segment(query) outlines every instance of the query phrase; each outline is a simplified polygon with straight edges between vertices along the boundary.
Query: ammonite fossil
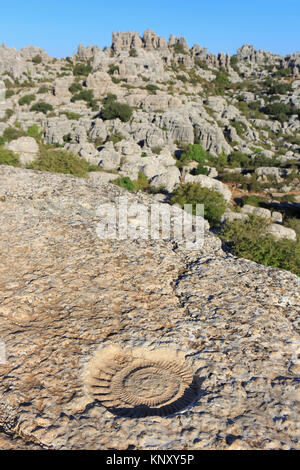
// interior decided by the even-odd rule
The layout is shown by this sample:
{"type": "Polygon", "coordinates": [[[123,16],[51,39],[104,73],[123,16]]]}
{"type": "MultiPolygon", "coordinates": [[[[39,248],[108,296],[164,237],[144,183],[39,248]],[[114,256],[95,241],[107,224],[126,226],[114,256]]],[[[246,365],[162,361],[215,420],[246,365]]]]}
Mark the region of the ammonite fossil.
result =
{"type": "Polygon", "coordinates": [[[101,350],[90,365],[89,386],[89,391],[95,399],[112,412],[122,416],[140,417],[158,415],[165,416],[181,410],[195,401],[197,393],[192,371],[178,355],[173,350],[167,349],[152,351],[146,351],[142,349],[136,349],[128,351],[121,350],[114,347],[101,350]]]}

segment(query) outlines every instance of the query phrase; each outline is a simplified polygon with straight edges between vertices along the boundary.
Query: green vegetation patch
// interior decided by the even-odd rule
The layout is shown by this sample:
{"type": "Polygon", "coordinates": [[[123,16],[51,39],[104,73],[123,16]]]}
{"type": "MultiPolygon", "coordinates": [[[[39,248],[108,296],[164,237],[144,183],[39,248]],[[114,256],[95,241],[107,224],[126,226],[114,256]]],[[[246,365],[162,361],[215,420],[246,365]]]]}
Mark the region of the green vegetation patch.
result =
{"type": "Polygon", "coordinates": [[[177,204],[184,209],[184,204],[204,204],[204,216],[209,222],[212,226],[217,225],[220,221],[221,216],[222,216],[226,209],[226,202],[222,194],[214,190],[202,187],[200,183],[187,183],[177,187],[175,190],[171,199],[171,204],[177,204]]]}

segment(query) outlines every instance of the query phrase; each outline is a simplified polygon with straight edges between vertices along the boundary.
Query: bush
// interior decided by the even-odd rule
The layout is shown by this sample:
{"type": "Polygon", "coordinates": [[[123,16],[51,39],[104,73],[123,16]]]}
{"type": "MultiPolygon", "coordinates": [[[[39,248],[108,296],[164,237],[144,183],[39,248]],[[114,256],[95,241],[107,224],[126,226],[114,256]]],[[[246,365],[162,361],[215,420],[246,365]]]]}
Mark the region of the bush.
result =
{"type": "Polygon", "coordinates": [[[32,106],[30,110],[33,111],[40,112],[44,114],[46,114],[50,111],[53,111],[53,107],[52,105],[42,101],[39,101],[32,106]]]}
{"type": "Polygon", "coordinates": [[[12,109],[7,109],[6,108],[4,117],[0,119],[0,122],[6,122],[11,118],[9,117],[13,116],[14,112],[12,109]]]}
{"type": "Polygon", "coordinates": [[[231,167],[236,168],[240,168],[247,167],[249,164],[249,157],[245,154],[239,151],[235,151],[230,155],[228,160],[231,167]]]}
{"type": "Polygon", "coordinates": [[[286,94],[292,91],[292,87],[291,84],[286,83],[282,83],[274,81],[270,79],[269,79],[265,81],[264,84],[267,88],[267,92],[269,95],[286,94]]]}
{"type": "Polygon", "coordinates": [[[134,191],[135,188],[134,183],[129,177],[120,177],[113,181],[113,184],[115,184],[130,191],[134,191]]]}
{"type": "Polygon", "coordinates": [[[113,64],[112,63],[109,67],[108,73],[111,75],[113,75],[117,70],[119,73],[119,66],[117,66],[113,64]]]}
{"type": "Polygon", "coordinates": [[[135,48],[131,48],[133,49],[130,49],[129,54],[130,57],[138,57],[138,54],[135,48]]]}
{"type": "Polygon", "coordinates": [[[70,174],[74,176],[81,177],[86,177],[88,174],[90,164],[82,158],[69,152],[63,150],[49,149],[45,147],[42,147],[41,152],[38,158],[33,162],[26,167],[34,170],[48,171],[53,173],[57,173],[70,174]]]}
{"type": "Polygon", "coordinates": [[[216,168],[218,172],[223,171],[225,166],[228,164],[228,158],[226,153],[224,149],[223,148],[221,154],[217,157],[214,156],[209,153],[207,153],[207,160],[212,166],[216,168]]]}
{"type": "Polygon", "coordinates": [[[32,58],[32,62],[37,65],[37,64],[41,64],[42,62],[42,57],[40,55],[36,55],[36,56],[32,58]]]}
{"type": "Polygon", "coordinates": [[[270,235],[264,235],[268,224],[266,220],[262,218],[251,215],[245,220],[235,220],[225,225],[222,229],[220,235],[221,239],[226,242],[234,255],[251,260],[264,265],[276,267],[288,270],[300,276],[300,246],[299,242],[284,239],[277,241],[270,235]]]}
{"type": "Polygon", "coordinates": [[[28,128],[26,133],[27,135],[27,136],[35,138],[37,140],[39,140],[41,137],[41,133],[38,126],[37,125],[33,125],[28,128]]]}
{"type": "Polygon", "coordinates": [[[182,161],[195,161],[202,165],[204,164],[207,158],[207,153],[204,149],[200,144],[191,144],[186,148],[185,148],[181,154],[180,159],[182,161]]]}
{"type": "Polygon", "coordinates": [[[157,85],[151,84],[147,84],[149,85],[145,85],[147,86],[145,87],[147,91],[149,91],[151,93],[155,94],[158,89],[159,91],[159,87],[157,85]]]}
{"type": "Polygon", "coordinates": [[[3,133],[3,138],[5,142],[9,142],[17,139],[25,135],[25,132],[21,129],[20,129],[13,127],[9,127],[5,129],[3,133]]]}
{"type": "Polygon", "coordinates": [[[82,115],[77,113],[66,111],[64,111],[60,113],[60,115],[64,115],[70,120],[74,120],[78,121],[82,116],[82,115]]]}
{"type": "Polygon", "coordinates": [[[141,191],[145,191],[148,190],[149,186],[149,182],[145,175],[140,171],[139,171],[137,180],[133,181],[128,177],[121,177],[113,181],[113,183],[121,187],[133,192],[141,191]]]}
{"type": "Polygon", "coordinates": [[[188,79],[185,75],[181,74],[177,74],[179,75],[176,75],[176,79],[182,81],[183,83],[187,83],[188,79]]]}
{"type": "Polygon", "coordinates": [[[5,98],[8,99],[14,95],[14,91],[11,89],[7,90],[6,90],[5,94],[5,98]]]}
{"type": "Polygon", "coordinates": [[[223,196],[218,192],[207,188],[203,188],[200,183],[187,183],[176,188],[173,195],[171,199],[171,204],[179,204],[183,208],[185,204],[204,204],[204,217],[208,220],[211,225],[217,225],[220,221],[221,216],[222,216],[226,209],[226,202],[223,196]]]}
{"type": "Polygon", "coordinates": [[[13,152],[0,147],[0,163],[1,165],[5,165],[16,166],[16,167],[20,166],[20,163],[18,155],[17,155],[13,152]]]}
{"type": "Polygon", "coordinates": [[[73,82],[69,88],[69,91],[73,94],[74,94],[82,90],[82,85],[80,83],[74,82],[73,82]]]}
{"type": "Polygon", "coordinates": [[[73,75],[76,76],[87,76],[92,72],[92,68],[90,65],[82,64],[76,64],[73,69],[73,75]]]}
{"type": "Polygon", "coordinates": [[[243,122],[239,121],[231,121],[230,123],[232,127],[234,127],[239,137],[243,137],[245,132],[247,131],[247,127],[243,122]]]}
{"type": "Polygon", "coordinates": [[[80,100],[88,102],[92,102],[94,99],[93,90],[83,90],[71,97],[71,102],[75,102],[80,100]]]}
{"type": "Polygon", "coordinates": [[[125,137],[122,133],[118,132],[115,133],[109,136],[108,141],[110,141],[114,143],[115,144],[125,139],[125,137]]]}
{"type": "Polygon", "coordinates": [[[151,148],[152,152],[157,155],[159,155],[161,153],[162,149],[162,147],[160,146],[155,146],[151,148]]]}
{"type": "Polygon", "coordinates": [[[229,87],[230,83],[227,72],[222,71],[218,71],[215,79],[212,83],[215,87],[215,93],[220,94],[218,95],[223,95],[226,89],[229,87]]]}
{"type": "Polygon", "coordinates": [[[48,92],[49,90],[50,89],[46,86],[41,86],[38,91],[37,93],[39,94],[43,94],[48,92]]]}
{"type": "Polygon", "coordinates": [[[281,121],[279,122],[284,122],[289,120],[289,116],[295,114],[300,114],[300,110],[293,104],[289,103],[290,104],[286,104],[278,102],[274,102],[274,103],[268,105],[263,108],[263,112],[268,115],[270,115],[274,117],[274,119],[281,121]]]}
{"type": "Polygon", "coordinates": [[[242,198],[242,201],[243,205],[251,205],[255,207],[260,207],[264,205],[265,203],[265,199],[255,195],[249,195],[251,196],[246,196],[242,198]]]}
{"type": "Polygon", "coordinates": [[[28,94],[30,95],[26,95],[19,99],[18,103],[22,106],[25,105],[30,105],[32,101],[34,101],[36,98],[37,97],[33,94],[28,94]]]}
{"type": "Polygon", "coordinates": [[[187,54],[187,52],[184,47],[182,43],[177,42],[173,47],[175,54],[187,54]]]}
{"type": "Polygon", "coordinates": [[[108,104],[117,100],[117,95],[111,93],[107,93],[109,94],[102,100],[102,104],[104,105],[108,104]]]}
{"type": "Polygon", "coordinates": [[[193,175],[206,175],[206,177],[209,173],[209,168],[205,167],[201,164],[199,164],[197,168],[195,168],[192,172],[193,175]]]}
{"type": "Polygon", "coordinates": [[[129,105],[117,102],[118,101],[108,101],[104,106],[101,112],[101,116],[103,120],[110,120],[118,118],[123,122],[127,122],[131,119],[133,112],[132,108],[129,105]]]}

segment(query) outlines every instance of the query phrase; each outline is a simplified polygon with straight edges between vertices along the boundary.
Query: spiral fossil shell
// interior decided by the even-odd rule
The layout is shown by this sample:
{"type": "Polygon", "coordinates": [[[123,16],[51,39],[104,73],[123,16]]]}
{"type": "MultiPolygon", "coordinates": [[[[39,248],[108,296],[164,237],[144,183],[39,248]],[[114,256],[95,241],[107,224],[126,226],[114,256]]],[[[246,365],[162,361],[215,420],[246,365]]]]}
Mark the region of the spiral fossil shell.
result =
{"type": "Polygon", "coordinates": [[[160,415],[164,416],[180,410],[195,401],[196,395],[192,372],[182,359],[178,358],[172,350],[165,350],[147,351],[139,349],[127,352],[113,348],[108,348],[101,351],[90,365],[89,390],[90,394],[105,407],[116,414],[127,416],[143,416],[160,415]]]}

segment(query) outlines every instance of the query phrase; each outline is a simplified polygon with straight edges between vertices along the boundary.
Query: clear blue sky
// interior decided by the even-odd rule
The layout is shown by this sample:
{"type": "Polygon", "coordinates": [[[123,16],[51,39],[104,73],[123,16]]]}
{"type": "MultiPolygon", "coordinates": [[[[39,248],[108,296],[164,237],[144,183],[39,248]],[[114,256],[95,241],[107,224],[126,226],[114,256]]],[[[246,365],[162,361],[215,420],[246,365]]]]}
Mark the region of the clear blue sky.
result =
{"type": "Polygon", "coordinates": [[[51,55],[58,57],[71,56],[81,41],[84,45],[98,45],[102,47],[111,45],[111,31],[138,31],[141,35],[148,27],[167,39],[170,34],[185,36],[190,46],[197,43],[214,53],[221,51],[233,54],[243,43],[252,44],[258,48],[281,54],[286,54],[300,49],[300,0],[155,0],[28,0],[2,1],[0,12],[0,42],[18,48],[31,44],[42,47],[51,55]]]}

